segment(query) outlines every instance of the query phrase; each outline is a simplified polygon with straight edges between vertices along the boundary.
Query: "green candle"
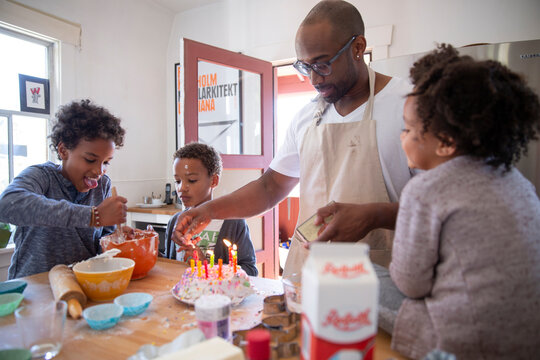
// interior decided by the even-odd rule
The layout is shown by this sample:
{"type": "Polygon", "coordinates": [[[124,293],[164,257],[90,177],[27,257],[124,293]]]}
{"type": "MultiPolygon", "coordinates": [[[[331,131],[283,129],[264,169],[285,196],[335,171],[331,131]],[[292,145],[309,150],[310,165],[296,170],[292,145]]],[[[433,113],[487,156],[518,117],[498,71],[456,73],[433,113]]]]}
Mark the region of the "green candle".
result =
{"type": "Polygon", "coordinates": [[[210,267],[213,268],[214,264],[215,257],[213,253],[211,253],[210,258],[210,267]]]}

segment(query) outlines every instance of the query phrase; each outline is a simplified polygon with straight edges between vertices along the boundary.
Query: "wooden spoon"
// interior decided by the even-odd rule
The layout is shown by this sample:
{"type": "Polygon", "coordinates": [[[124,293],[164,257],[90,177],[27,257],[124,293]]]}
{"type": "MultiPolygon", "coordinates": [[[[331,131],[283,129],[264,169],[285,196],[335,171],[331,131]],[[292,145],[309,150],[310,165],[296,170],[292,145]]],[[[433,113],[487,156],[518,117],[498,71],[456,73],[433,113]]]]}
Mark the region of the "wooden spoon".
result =
{"type": "MultiPolygon", "coordinates": [[[[115,235],[113,239],[113,242],[117,244],[125,242],[125,238],[123,234],[122,228],[122,224],[120,222],[118,225],[117,223],[117,228],[115,232],[115,235]]],[[[117,196],[117,192],[116,187],[113,186],[111,192],[112,190],[112,196],[115,197],[117,196]]]]}

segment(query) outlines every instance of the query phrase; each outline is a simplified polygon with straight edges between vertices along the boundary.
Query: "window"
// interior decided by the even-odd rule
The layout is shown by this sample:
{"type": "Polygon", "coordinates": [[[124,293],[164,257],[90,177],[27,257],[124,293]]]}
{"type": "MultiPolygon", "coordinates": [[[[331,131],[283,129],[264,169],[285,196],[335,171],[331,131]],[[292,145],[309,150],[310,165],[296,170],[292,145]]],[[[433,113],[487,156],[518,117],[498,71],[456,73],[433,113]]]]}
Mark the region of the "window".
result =
{"type": "Polygon", "coordinates": [[[1,193],[20,171],[31,165],[45,162],[49,157],[48,143],[47,141],[49,120],[52,116],[25,112],[21,112],[19,97],[19,74],[27,75],[41,78],[52,79],[53,69],[53,56],[54,43],[0,27],[0,50],[2,54],[0,58],[0,109],[0,191],[1,193]]]}

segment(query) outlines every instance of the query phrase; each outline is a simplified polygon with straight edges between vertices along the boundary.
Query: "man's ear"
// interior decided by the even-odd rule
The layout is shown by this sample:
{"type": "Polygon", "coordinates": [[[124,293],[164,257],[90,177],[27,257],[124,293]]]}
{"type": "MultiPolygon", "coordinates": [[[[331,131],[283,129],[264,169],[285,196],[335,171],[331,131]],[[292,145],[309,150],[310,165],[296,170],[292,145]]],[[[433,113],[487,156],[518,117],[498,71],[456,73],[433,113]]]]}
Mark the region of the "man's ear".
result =
{"type": "Polygon", "coordinates": [[[364,36],[358,35],[356,39],[354,40],[352,45],[354,54],[357,59],[362,59],[363,62],[363,55],[365,51],[367,46],[367,42],[364,36]]]}
{"type": "Polygon", "coordinates": [[[436,150],[436,154],[441,157],[450,157],[455,155],[456,153],[456,148],[455,141],[450,137],[445,137],[445,141],[443,141],[439,139],[439,143],[436,150]]]}
{"type": "Polygon", "coordinates": [[[216,174],[212,176],[212,178],[211,187],[214,188],[219,184],[219,179],[220,179],[219,175],[216,174]]]}

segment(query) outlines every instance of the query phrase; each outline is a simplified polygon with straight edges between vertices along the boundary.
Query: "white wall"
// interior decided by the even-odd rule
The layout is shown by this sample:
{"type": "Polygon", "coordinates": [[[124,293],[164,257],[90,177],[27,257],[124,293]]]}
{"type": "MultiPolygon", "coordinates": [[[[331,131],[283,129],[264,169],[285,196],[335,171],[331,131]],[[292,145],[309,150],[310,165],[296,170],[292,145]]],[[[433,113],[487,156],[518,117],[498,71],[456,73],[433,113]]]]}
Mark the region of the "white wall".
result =
{"type": "Polygon", "coordinates": [[[168,64],[166,56],[174,14],[148,0],[91,0],[20,0],[26,5],[69,21],[80,24],[82,29],[81,49],[65,43],[61,47],[61,103],[66,103],[74,99],[89,98],[108,109],[122,119],[122,125],[126,130],[124,146],[116,152],[108,172],[120,194],[127,197],[132,205],[141,201],[142,195],[157,192],[164,193],[164,186],[167,181],[165,169],[167,146],[167,135],[166,129],[167,111],[164,98],[172,90],[165,88],[168,64]]]}

